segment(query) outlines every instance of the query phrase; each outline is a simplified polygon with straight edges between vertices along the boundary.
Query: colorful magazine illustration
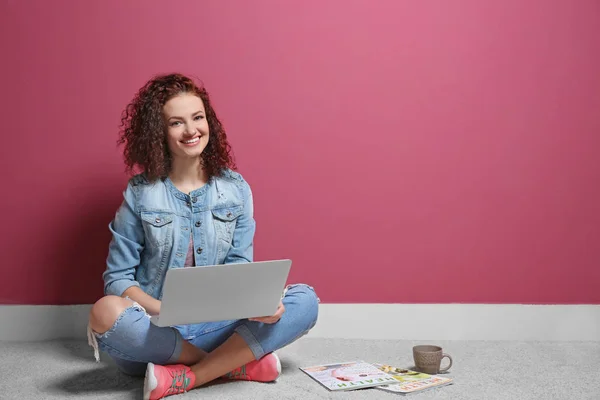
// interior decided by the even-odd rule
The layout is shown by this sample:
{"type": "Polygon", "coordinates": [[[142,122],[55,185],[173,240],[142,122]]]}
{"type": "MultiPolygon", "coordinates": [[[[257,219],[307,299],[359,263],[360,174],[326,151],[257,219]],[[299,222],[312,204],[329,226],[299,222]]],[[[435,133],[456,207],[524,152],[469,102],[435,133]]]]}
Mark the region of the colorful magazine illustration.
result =
{"type": "Polygon", "coordinates": [[[300,367],[301,370],[328,389],[332,391],[352,390],[377,386],[397,383],[394,377],[384,372],[372,364],[361,361],[351,361],[351,362],[332,364],[320,365],[309,367],[300,367]]]}
{"type": "Polygon", "coordinates": [[[377,389],[403,394],[405,395],[417,392],[421,392],[428,389],[448,385],[453,383],[453,379],[435,375],[431,375],[410,370],[398,368],[384,364],[372,364],[382,371],[394,377],[396,383],[384,386],[378,386],[377,389]]]}

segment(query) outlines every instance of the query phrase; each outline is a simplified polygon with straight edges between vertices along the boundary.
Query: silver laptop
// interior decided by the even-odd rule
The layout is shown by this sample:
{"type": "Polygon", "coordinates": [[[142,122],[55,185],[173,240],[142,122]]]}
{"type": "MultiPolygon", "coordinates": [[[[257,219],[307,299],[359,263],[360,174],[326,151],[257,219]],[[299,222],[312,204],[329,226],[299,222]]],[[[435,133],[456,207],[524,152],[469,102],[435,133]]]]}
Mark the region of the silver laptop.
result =
{"type": "Polygon", "coordinates": [[[162,297],[160,315],[152,316],[151,322],[160,327],[266,316],[271,316],[276,312],[283,293],[291,266],[291,259],[258,262],[168,269],[166,275],[162,297]]]}

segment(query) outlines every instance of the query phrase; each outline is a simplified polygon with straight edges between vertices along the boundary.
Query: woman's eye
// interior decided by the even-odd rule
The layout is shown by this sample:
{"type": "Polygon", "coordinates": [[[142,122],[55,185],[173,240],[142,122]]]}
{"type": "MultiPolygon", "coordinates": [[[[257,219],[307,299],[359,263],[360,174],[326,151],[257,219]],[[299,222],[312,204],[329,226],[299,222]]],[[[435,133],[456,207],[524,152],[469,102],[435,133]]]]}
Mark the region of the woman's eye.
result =
{"type": "Polygon", "coordinates": [[[204,116],[200,115],[197,116],[193,119],[197,120],[200,120],[204,118],[204,116]]]}
{"type": "Polygon", "coordinates": [[[180,121],[176,121],[174,122],[173,122],[169,125],[172,126],[178,126],[176,125],[181,123],[180,121]]]}

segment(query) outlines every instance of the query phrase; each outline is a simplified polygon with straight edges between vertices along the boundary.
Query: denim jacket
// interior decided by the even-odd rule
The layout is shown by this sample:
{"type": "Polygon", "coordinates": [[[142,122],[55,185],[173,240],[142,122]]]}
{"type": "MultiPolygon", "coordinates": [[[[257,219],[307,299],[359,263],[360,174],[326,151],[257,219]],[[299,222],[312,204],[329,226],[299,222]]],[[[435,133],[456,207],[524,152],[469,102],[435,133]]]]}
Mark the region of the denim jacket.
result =
{"type": "Polygon", "coordinates": [[[247,183],[239,173],[226,169],[221,176],[212,178],[206,185],[188,194],[179,191],[168,178],[150,182],[141,174],[130,179],[124,194],[124,199],[109,227],[113,236],[109,246],[106,269],[103,274],[105,294],[121,296],[126,289],[134,285],[139,287],[153,297],[160,300],[166,271],[170,268],[183,268],[189,244],[193,238],[195,266],[201,266],[230,263],[253,262],[253,241],[255,230],[252,191],[247,183]]]}

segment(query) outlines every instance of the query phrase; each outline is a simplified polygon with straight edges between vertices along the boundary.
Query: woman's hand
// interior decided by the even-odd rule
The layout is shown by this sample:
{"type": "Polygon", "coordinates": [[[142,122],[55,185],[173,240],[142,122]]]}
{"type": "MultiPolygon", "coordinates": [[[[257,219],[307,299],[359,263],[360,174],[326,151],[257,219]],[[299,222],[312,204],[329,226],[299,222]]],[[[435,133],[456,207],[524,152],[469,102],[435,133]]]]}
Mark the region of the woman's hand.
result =
{"type": "Polygon", "coordinates": [[[144,308],[148,314],[152,316],[160,314],[161,305],[161,301],[158,300],[145,293],[142,289],[136,286],[132,286],[125,290],[122,297],[129,297],[131,300],[136,302],[144,308]]]}
{"type": "Polygon", "coordinates": [[[250,321],[263,322],[261,323],[272,324],[278,322],[285,311],[285,308],[281,300],[276,313],[272,316],[265,317],[249,318],[250,321]]]}

